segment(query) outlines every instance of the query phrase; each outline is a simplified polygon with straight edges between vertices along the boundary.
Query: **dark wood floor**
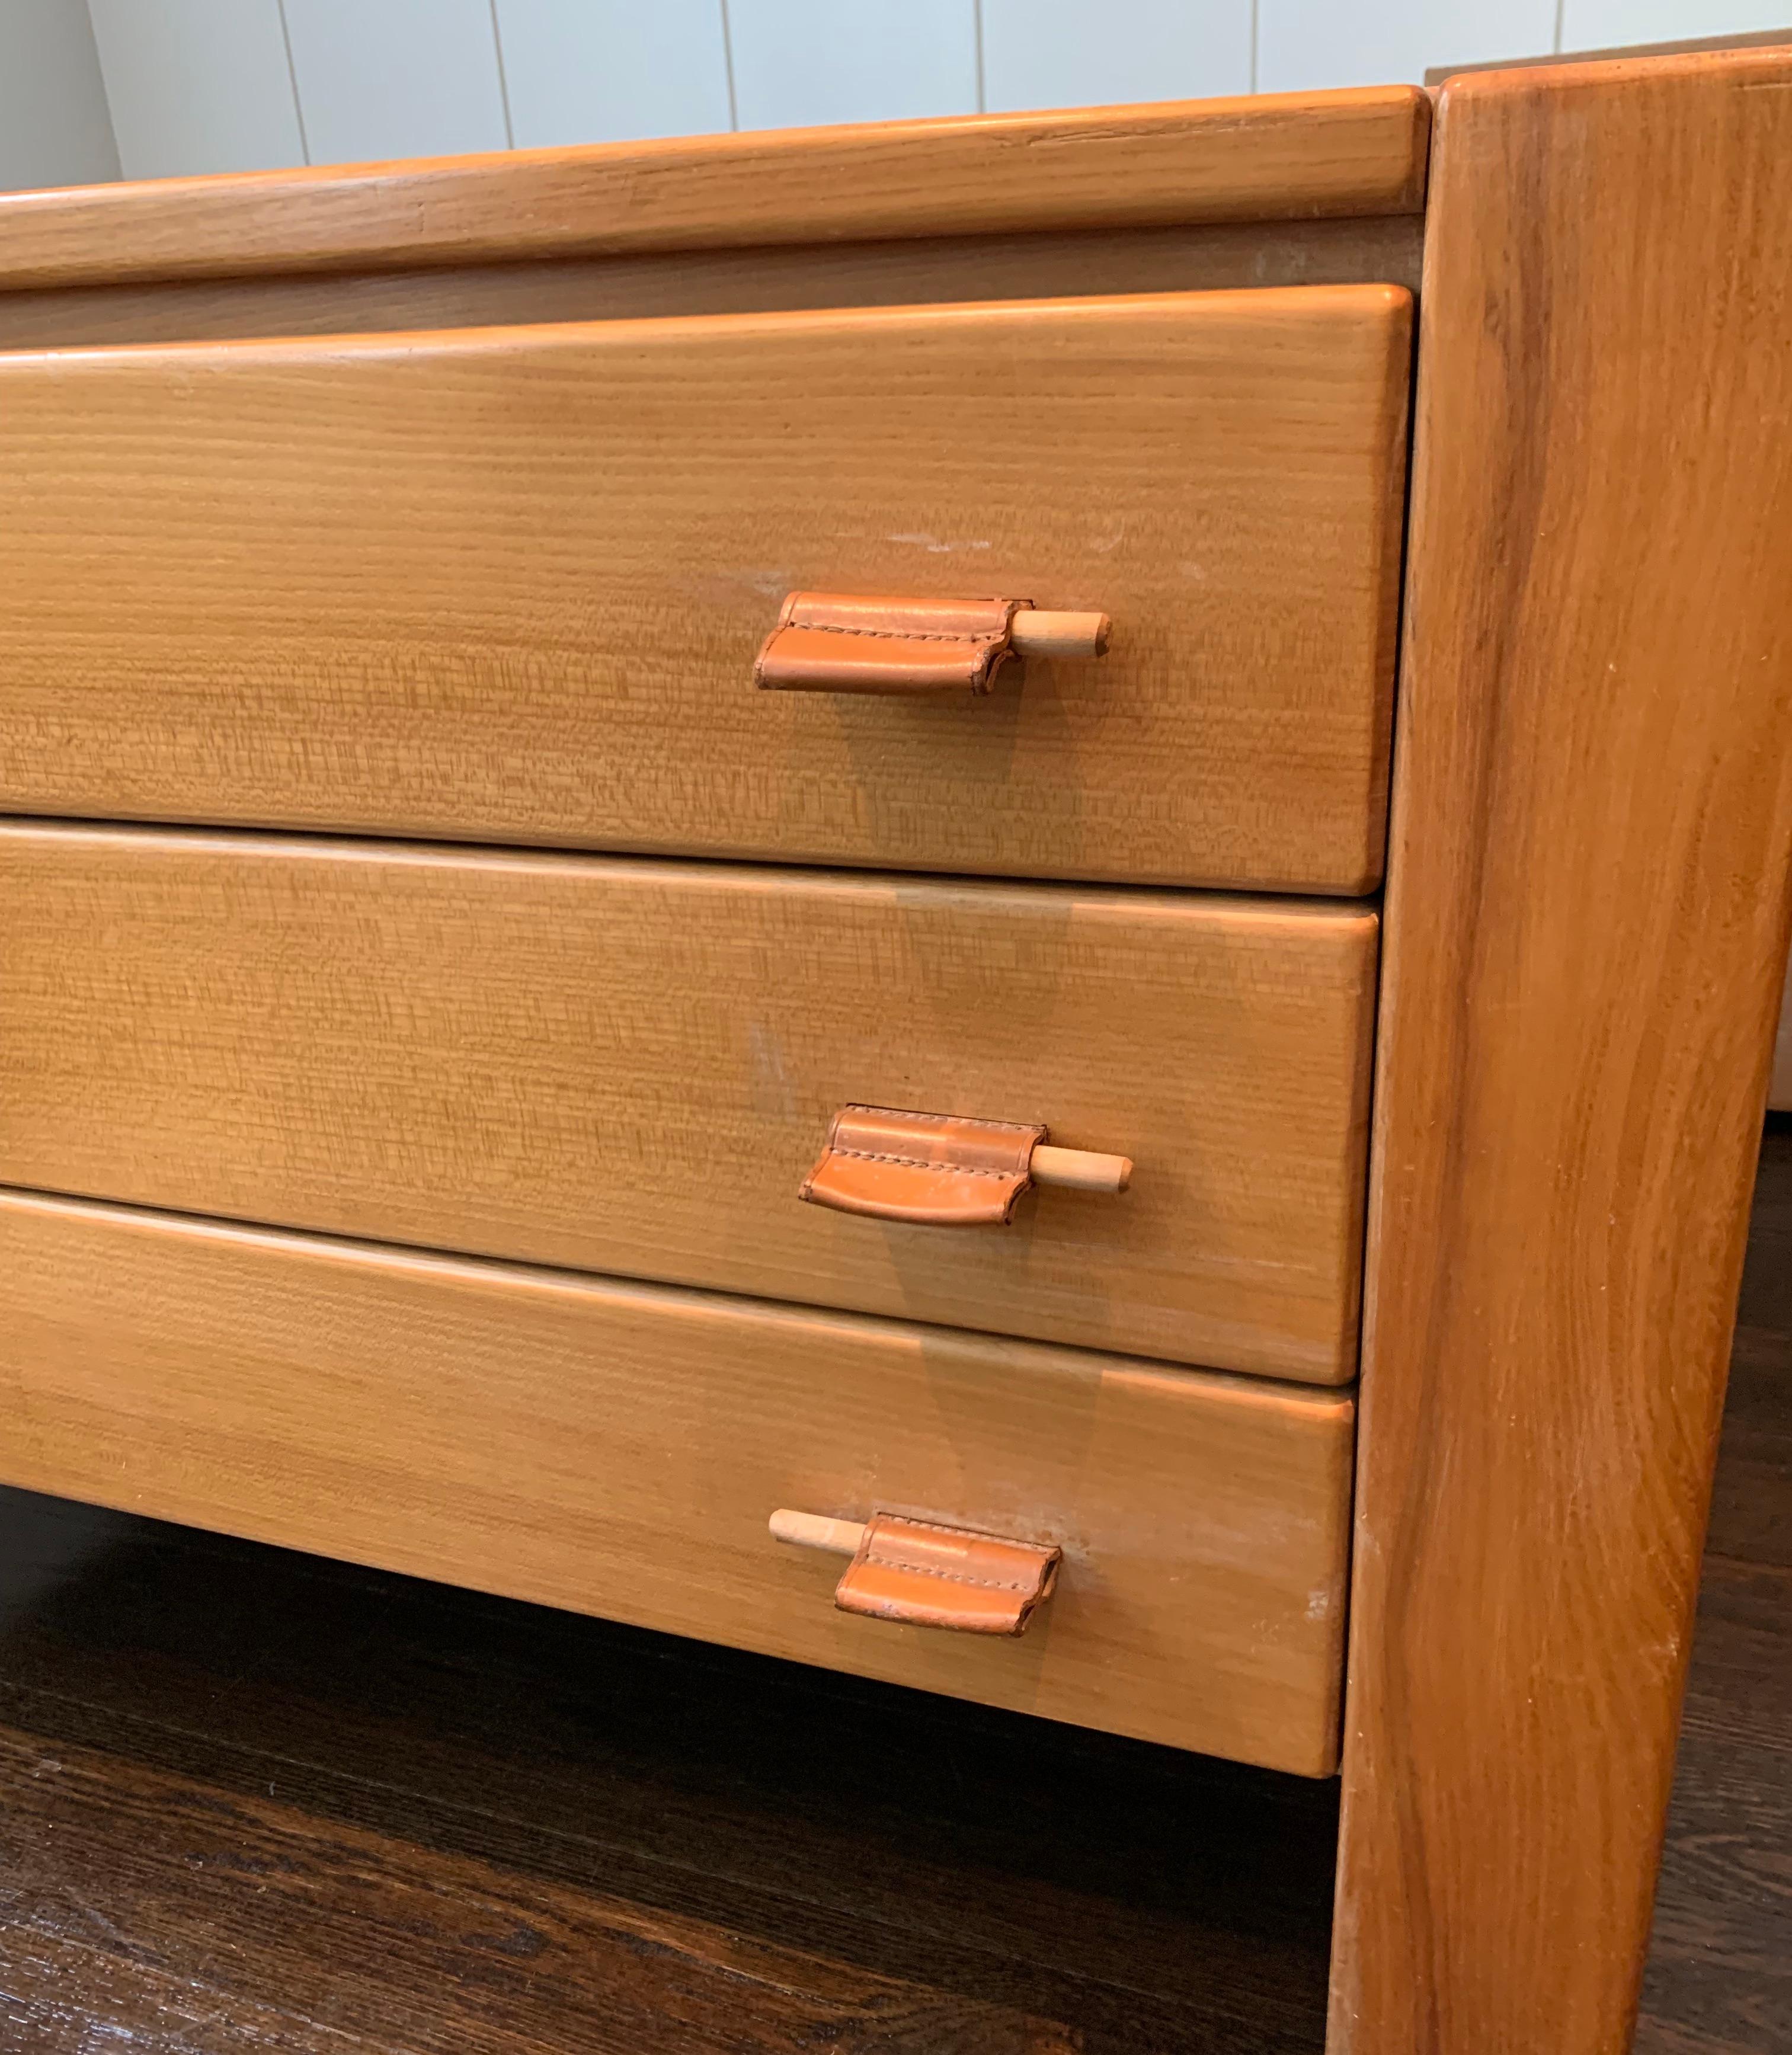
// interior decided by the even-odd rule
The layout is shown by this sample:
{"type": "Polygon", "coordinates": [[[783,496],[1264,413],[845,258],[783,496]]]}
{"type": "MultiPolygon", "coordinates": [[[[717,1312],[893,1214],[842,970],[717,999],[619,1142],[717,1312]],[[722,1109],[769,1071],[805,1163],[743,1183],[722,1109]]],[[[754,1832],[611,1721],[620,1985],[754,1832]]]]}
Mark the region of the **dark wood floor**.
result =
{"type": "MultiPolygon", "coordinates": [[[[1320,2046],[1336,1790],[18,1493],[0,1494],[0,2048],[8,2054],[512,2055],[851,2050],[958,2055],[1080,2049],[1090,2055],[1277,2054],[1320,2046]]],[[[1792,1130],[1768,1134],[1642,2036],[1646,2055],[1782,2055],[1792,2048],[1792,1130]]]]}
{"type": "Polygon", "coordinates": [[[1770,1116],[1757,1187],[1673,1797],[1636,2046],[1640,2055],[1792,2055],[1792,1118],[1770,1116]]]}

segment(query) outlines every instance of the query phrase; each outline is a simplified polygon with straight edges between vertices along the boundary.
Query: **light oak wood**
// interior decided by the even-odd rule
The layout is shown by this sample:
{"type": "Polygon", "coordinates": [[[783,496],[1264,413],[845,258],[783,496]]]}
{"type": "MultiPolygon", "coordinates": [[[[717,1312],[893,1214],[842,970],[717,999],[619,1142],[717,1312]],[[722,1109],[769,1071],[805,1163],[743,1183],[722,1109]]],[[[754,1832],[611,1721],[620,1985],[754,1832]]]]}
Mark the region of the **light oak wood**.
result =
{"type": "Polygon", "coordinates": [[[862,1544],[866,1529],[866,1523],[781,1509],[772,1511],[768,1528],[774,1539],[793,1545],[811,1548],[831,1553],[854,1556],[862,1544]]]}
{"type": "Polygon", "coordinates": [[[1098,612],[1052,612],[1031,607],[1016,610],[1011,625],[1011,642],[1015,650],[1025,657],[1095,658],[1105,653],[1111,633],[1111,621],[1107,614],[1098,612]]]}
{"type": "Polygon", "coordinates": [[[1408,215],[944,238],[373,270],[0,291],[0,349],[372,332],[852,306],[1387,282],[1416,290],[1420,274],[1423,218],[1408,215]]]}
{"type": "Polygon", "coordinates": [[[9,1183],[752,1292],[1331,1382],[1353,1371],[1377,922],[1372,911],[1310,904],[254,838],[0,826],[1,1180],[9,1183]],[[797,1195],[839,1107],[853,1102],[1045,1123],[1062,1146],[1122,1146],[1137,1166],[1124,1200],[1056,1190],[1025,1194],[1010,1229],[989,1233],[872,1221],[803,1204],[797,1195]]]}
{"type": "Polygon", "coordinates": [[[1308,1773],[1335,1761],[1351,1435],[1349,1398],[880,1321],[290,1237],[0,1195],[0,1272],[7,1280],[9,1336],[0,1357],[0,1475],[10,1482],[1308,1773]],[[831,1603],[838,1563],[774,1541],[768,1511],[792,1501],[1024,1532],[1065,1550],[1055,1597],[1023,1642],[1000,1642],[848,1617],[831,1603]]]}
{"type": "Polygon", "coordinates": [[[16,286],[270,273],[1030,230],[1419,213],[1423,200],[1430,106],[1412,86],[677,139],[408,163],[256,173],[0,195],[0,281],[16,286]]]}
{"type": "Polygon", "coordinates": [[[1514,57],[1474,64],[1427,68],[1423,81],[1427,88],[1440,87],[1447,80],[1468,73],[1598,61],[1629,61],[1679,54],[1721,52],[1792,44],[1792,26],[1758,31],[1603,47],[1534,57],[1514,57]]]}
{"type": "Polygon", "coordinates": [[[1453,81],[1442,99],[1424,289],[1409,599],[1381,1014],[1331,2047],[1340,2055],[1611,2055],[1628,2045],[1668,1786],[1787,923],[1792,847],[1792,443],[1774,426],[1792,420],[1792,63],[1785,54],[1486,74],[1453,81]]]}
{"type": "Polygon", "coordinates": [[[9,570],[0,606],[9,746],[0,759],[0,806],[14,812],[213,821],[977,871],[1360,892],[1380,876],[1403,492],[1409,301],[1398,288],[1366,287],[491,331],[425,338],[237,344],[0,357],[0,438],[9,570]],[[799,588],[946,595],[981,590],[1114,617],[1112,645],[1098,665],[1032,661],[985,700],[933,706],[754,692],[752,661],[787,592],[799,588]]]}
{"type": "Polygon", "coordinates": [[[1116,1195],[1128,1190],[1135,1165],[1125,1156],[1092,1151],[1065,1149],[1047,1143],[1035,1146],[1029,1160],[1029,1173],[1035,1183],[1060,1188],[1116,1195]]]}

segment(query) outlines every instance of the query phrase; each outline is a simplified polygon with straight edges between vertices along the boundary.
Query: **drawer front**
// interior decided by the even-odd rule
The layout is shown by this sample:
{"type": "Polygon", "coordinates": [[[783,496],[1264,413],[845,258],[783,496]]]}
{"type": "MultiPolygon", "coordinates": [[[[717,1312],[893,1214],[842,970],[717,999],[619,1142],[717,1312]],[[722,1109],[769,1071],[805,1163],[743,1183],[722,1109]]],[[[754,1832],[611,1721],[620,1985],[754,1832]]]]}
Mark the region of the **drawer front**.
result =
{"type": "Polygon", "coordinates": [[[15,1196],[0,1196],[0,1267],[7,1279],[8,1338],[0,1356],[0,1477],[13,1483],[1301,1772],[1324,1774],[1336,1761],[1352,1429],[1348,1398],[878,1321],[256,1233],[15,1196]],[[1066,1559],[1054,1595],[1023,1640],[1001,1641],[847,1616],[831,1603],[841,1560],[773,1543],[767,1517],[784,1505],[855,1519],[890,1510],[1061,1545],[1066,1559]]]}
{"type": "Polygon", "coordinates": [[[0,808],[10,812],[270,826],[978,873],[1361,893],[1380,876],[1403,474],[1410,303],[1395,287],[1352,286],[112,349],[0,357],[0,471],[7,479],[0,645],[8,702],[0,808]],[[1105,657],[1009,665],[991,695],[893,699],[755,690],[752,661],[787,591],[1010,598],[1113,618],[1105,657]]]}
{"type": "Polygon", "coordinates": [[[1343,1381],[1354,1367],[1376,919],[1362,909],[1303,902],[255,837],[9,824],[1,828],[0,1182],[750,1293],[1322,1382],[1343,1381]],[[1048,1126],[1052,1144],[1131,1157],[1130,1191],[1031,1190],[1006,1228],[921,1225],[859,1217],[799,1201],[835,1111],[850,1103],[1048,1126]]]}

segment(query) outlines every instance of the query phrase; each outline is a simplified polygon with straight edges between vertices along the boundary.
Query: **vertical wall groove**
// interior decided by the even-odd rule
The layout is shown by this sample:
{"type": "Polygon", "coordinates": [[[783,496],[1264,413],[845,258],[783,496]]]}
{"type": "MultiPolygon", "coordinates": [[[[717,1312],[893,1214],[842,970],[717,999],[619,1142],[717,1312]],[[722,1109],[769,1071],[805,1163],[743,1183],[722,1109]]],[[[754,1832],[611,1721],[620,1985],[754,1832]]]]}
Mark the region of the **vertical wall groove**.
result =
{"type": "Polygon", "coordinates": [[[728,0],[718,0],[721,28],[730,125],[732,130],[738,132],[740,125],[728,0]]]}
{"type": "Polygon", "coordinates": [[[502,34],[497,10],[497,0],[489,0],[494,49],[507,147],[515,149],[515,132],[504,58],[502,34]]]}
{"type": "Polygon", "coordinates": [[[312,160],[302,104],[299,93],[285,0],[276,0],[286,61],[304,164],[310,165],[312,160]]]}

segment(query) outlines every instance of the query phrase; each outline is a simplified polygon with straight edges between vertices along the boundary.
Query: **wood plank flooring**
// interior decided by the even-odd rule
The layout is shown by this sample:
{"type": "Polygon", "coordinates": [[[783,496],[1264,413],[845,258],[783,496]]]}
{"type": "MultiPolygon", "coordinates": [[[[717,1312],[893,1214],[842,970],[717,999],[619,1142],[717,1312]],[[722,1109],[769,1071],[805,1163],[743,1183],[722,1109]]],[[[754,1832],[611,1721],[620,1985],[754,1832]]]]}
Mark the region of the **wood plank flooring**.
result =
{"type": "Polygon", "coordinates": [[[1792,2048],[1792,1115],[1770,1115],[1757,1188],[1665,1852],[1644,1993],[1636,2055],[1783,2055],[1792,2048]]]}
{"type": "MultiPolygon", "coordinates": [[[[12,1492],[0,1494],[0,2050],[6,2055],[627,2055],[899,2051],[929,2055],[1290,2055],[1321,2046],[1336,1789],[12,1492]]],[[[1766,2055],[1792,2047],[1792,1122],[1767,1134],[1671,1831],[1638,2046],[1647,2055],[1766,2055]]]]}

